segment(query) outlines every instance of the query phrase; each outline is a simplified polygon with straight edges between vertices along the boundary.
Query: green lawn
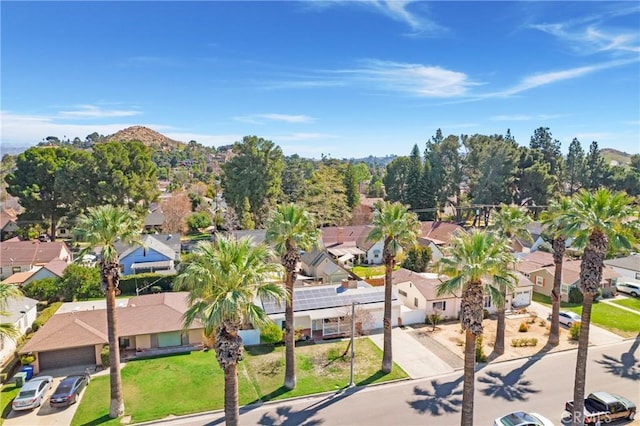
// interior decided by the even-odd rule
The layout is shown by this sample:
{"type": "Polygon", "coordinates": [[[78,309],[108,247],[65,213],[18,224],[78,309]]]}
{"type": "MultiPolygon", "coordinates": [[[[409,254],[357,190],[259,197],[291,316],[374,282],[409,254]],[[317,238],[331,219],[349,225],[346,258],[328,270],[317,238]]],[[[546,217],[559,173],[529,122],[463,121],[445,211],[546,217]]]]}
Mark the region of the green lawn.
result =
{"type": "MultiPolygon", "coordinates": [[[[640,323],[638,315],[605,303],[597,302],[592,305],[591,323],[597,325],[624,337],[635,337],[640,330],[640,323]]],[[[561,308],[581,314],[582,308],[582,304],[573,304],[561,302],[561,308]]],[[[550,297],[534,293],[533,300],[544,305],[551,306],[551,301],[550,297]]]]}
{"type": "MultiPolygon", "coordinates": [[[[163,418],[169,415],[179,415],[223,408],[223,374],[216,361],[214,351],[209,351],[129,362],[122,370],[123,390],[127,415],[131,415],[133,423],[163,418]]],[[[284,347],[248,347],[244,359],[238,367],[240,405],[337,390],[348,385],[350,364],[348,357],[343,360],[340,356],[347,346],[347,341],[296,347],[297,388],[287,392],[282,386],[284,375],[284,347]]],[[[92,380],[83,397],[71,425],[119,424],[117,420],[108,419],[109,393],[109,376],[105,375],[92,380]]],[[[355,383],[361,385],[405,378],[406,374],[396,365],[390,374],[384,375],[379,371],[383,353],[367,337],[356,341],[355,383]]]]}
{"type": "Polygon", "coordinates": [[[16,387],[13,383],[3,385],[0,394],[0,414],[1,412],[0,421],[0,425],[3,424],[5,418],[7,417],[11,410],[11,402],[19,392],[20,388],[16,387]]]}
{"type": "Polygon", "coordinates": [[[621,299],[612,301],[612,303],[614,303],[640,312],[640,299],[638,298],[628,298],[624,299],[621,299]]]}

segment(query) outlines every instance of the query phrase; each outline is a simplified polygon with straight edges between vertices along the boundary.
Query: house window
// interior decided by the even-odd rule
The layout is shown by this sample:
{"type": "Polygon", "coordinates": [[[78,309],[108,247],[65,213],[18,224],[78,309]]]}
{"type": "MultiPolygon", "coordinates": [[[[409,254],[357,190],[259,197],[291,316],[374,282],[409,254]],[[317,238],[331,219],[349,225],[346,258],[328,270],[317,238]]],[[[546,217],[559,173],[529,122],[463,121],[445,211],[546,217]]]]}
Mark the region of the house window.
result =
{"type": "Polygon", "coordinates": [[[120,337],[119,340],[119,344],[121,348],[128,348],[130,345],[130,339],[127,337],[120,337]]]}
{"type": "Polygon", "coordinates": [[[374,257],[375,259],[376,257],[376,259],[380,257],[380,250],[375,250],[373,251],[374,257]]]}
{"type": "Polygon", "coordinates": [[[404,290],[400,290],[399,288],[398,293],[402,296],[407,297],[408,295],[404,290]]]}
{"type": "Polygon", "coordinates": [[[635,274],[635,278],[636,280],[640,280],[640,272],[636,272],[635,274]]]}
{"type": "Polygon", "coordinates": [[[561,284],[561,294],[568,294],[569,292],[570,287],[569,285],[561,284]]]}
{"type": "Polygon", "coordinates": [[[437,310],[442,311],[446,310],[446,301],[441,301],[437,302],[433,302],[432,306],[433,310],[437,310]]]}
{"type": "Polygon", "coordinates": [[[487,309],[491,307],[491,297],[485,297],[483,307],[487,309]]]}
{"type": "Polygon", "coordinates": [[[418,298],[414,298],[414,306],[417,307],[418,307],[418,298]]]}
{"type": "Polygon", "coordinates": [[[12,273],[17,273],[21,272],[21,267],[19,266],[15,266],[13,267],[12,268],[12,273]]]}
{"type": "Polygon", "coordinates": [[[536,285],[539,286],[544,286],[544,278],[540,276],[536,276],[536,285]]]}

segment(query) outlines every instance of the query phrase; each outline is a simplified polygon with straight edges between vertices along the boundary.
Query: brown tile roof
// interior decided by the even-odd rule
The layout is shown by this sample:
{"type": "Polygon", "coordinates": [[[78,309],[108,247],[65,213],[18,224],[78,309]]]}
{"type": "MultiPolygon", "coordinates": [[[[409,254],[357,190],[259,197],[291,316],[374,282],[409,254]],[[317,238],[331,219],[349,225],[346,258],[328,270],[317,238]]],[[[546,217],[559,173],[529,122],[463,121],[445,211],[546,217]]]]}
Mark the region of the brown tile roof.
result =
{"type": "Polygon", "coordinates": [[[465,232],[463,228],[455,223],[438,221],[423,221],[421,224],[421,228],[419,237],[428,239],[439,245],[448,244],[454,236],[461,232],[465,232]]]}
{"type": "Polygon", "coordinates": [[[527,262],[533,264],[537,264],[541,267],[552,265],[554,265],[553,254],[538,250],[531,252],[522,254],[518,257],[524,262],[527,262]]]}
{"type": "Polygon", "coordinates": [[[4,229],[6,225],[10,222],[15,222],[17,219],[17,215],[16,215],[14,210],[12,209],[3,209],[0,213],[0,229],[4,229]]]}
{"type": "Polygon", "coordinates": [[[65,269],[66,269],[69,264],[66,261],[59,259],[56,258],[45,264],[43,267],[59,277],[62,277],[65,269]]]}
{"type": "Polygon", "coordinates": [[[60,258],[64,251],[72,253],[66,243],[57,241],[53,242],[27,241],[16,241],[12,239],[3,242],[0,247],[0,266],[4,267],[14,265],[34,265],[38,264],[43,265],[55,259],[60,258]]]}
{"type": "Polygon", "coordinates": [[[20,285],[26,281],[40,269],[38,268],[27,271],[15,273],[8,277],[1,282],[4,284],[9,284],[20,285]]]}
{"type": "MultiPolygon", "coordinates": [[[[580,279],[580,270],[581,260],[575,260],[571,261],[563,261],[562,278],[562,284],[569,285],[576,284],[580,279]]],[[[609,280],[620,277],[621,275],[611,268],[605,265],[602,272],[602,280],[609,280]]],[[[555,265],[544,268],[553,276],[555,272],[555,265]]]]}
{"type": "MultiPolygon", "coordinates": [[[[183,321],[182,316],[187,309],[186,292],[177,292],[138,296],[129,299],[127,306],[117,308],[119,336],[131,336],[176,331],[182,330],[183,321]]],[[[21,350],[20,353],[31,352],[36,352],[108,343],[107,334],[106,309],[99,309],[60,314],[54,315],[32,338],[21,350]]],[[[195,321],[189,328],[194,329],[203,328],[199,322],[195,321]]]]}
{"type": "Polygon", "coordinates": [[[402,268],[399,269],[392,272],[392,282],[394,285],[410,281],[427,300],[436,300],[454,297],[453,295],[447,295],[440,297],[437,296],[437,287],[441,282],[436,274],[420,273],[415,272],[402,268]]]}
{"type": "Polygon", "coordinates": [[[322,240],[325,247],[329,247],[339,243],[341,239],[341,243],[354,242],[359,249],[367,250],[373,246],[377,241],[368,241],[367,237],[373,226],[371,225],[358,225],[356,226],[332,227],[327,227],[321,228],[322,240]]]}

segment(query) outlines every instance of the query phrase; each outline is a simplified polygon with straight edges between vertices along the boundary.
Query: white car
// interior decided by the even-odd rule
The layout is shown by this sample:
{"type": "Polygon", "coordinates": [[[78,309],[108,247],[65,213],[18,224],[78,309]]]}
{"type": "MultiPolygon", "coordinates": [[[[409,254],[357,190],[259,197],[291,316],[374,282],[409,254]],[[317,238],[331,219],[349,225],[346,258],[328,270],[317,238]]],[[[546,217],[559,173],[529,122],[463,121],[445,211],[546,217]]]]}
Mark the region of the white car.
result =
{"type": "Polygon", "coordinates": [[[516,411],[495,419],[493,425],[496,426],[554,426],[550,420],[539,414],[535,413],[529,413],[520,411],[516,411]]]}
{"type": "Polygon", "coordinates": [[[46,392],[51,388],[53,381],[53,376],[43,376],[41,377],[36,377],[25,383],[12,403],[12,409],[16,411],[23,410],[29,410],[40,406],[44,398],[46,392]]]}
{"type": "MultiPolygon", "coordinates": [[[[577,322],[581,322],[581,316],[571,311],[559,311],[559,323],[568,327],[570,327],[577,322]]],[[[548,320],[551,321],[553,315],[549,313],[548,320]]]]}
{"type": "Polygon", "coordinates": [[[623,282],[625,283],[617,283],[616,286],[617,291],[620,292],[629,294],[632,296],[636,297],[640,295],[640,285],[631,283],[623,282]]]}

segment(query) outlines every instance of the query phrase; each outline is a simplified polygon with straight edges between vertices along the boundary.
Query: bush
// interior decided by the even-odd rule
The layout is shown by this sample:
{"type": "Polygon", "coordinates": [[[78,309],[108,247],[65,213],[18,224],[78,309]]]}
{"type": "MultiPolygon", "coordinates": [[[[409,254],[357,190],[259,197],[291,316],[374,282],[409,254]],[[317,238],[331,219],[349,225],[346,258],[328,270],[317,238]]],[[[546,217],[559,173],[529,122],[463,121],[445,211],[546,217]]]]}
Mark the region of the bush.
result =
{"type": "Polygon", "coordinates": [[[104,345],[102,349],[100,354],[102,365],[105,368],[110,366],[109,351],[109,345],[104,345]]]}
{"type": "Polygon", "coordinates": [[[63,304],[60,302],[56,302],[51,304],[40,313],[32,325],[32,331],[35,332],[51,318],[60,307],[63,304]]]}
{"type": "Polygon", "coordinates": [[[580,322],[574,322],[576,323],[572,323],[572,325],[569,330],[570,334],[570,340],[574,340],[574,341],[579,339],[581,325],[580,322]]]}
{"type": "Polygon", "coordinates": [[[527,332],[529,327],[527,323],[526,322],[522,322],[519,327],[518,331],[521,332],[527,332]]]}
{"type": "Polygon", "coordinates": [[[486,354],[484,353],[483,342],[483,336],[481,335],[476,338],[476,362],[482,362],[482,363],[486,362],[487,358],[486,354]]]}
{"type": "Polygon", "coordinates": [[[282,341],[284,333],[282,329],[272,322],[270,322],[262,328],[260,333],[261,343],[270,344],[274,344],[282,341]]]}
{"type": "Polygon", "coordinates": [[[22,288],[24,295],[38,300],[40,301],[55,302],[60,300],[60,279],[56,278],[46,278],[29,283],[22,288]]]}
{"type": "Polygon", "coordinates": [[[583,301],[583,295],[581,291],[576,287],[571,287],[569,292],[568,299],[569,303],[576,304],[581,304],[583,301]]]}
{"type": "Polygon", "coordinates": [[[483,309],[483,319],[487,319],[489,316],[489,311],[487,309],[483,309]]]}
{"type": "Polygon", "coordinates": [[[20,356],[20,361],[22,365],[29,365],[36,361],[36,356],[31,353],[27,354],[25,354],[20,356]]]}
{"type": "Polygon", "coordinates": [[[153,273],[143,273],[139,274],[120,276],[119,288],[122,294],[129,295],[136,295],[136,288],[142,288],[152,284],[154,284],[139,293],[144,294],[151,292],[153,287],[159,286],[163,291],[168,292],[172,291],[175,275],[168,275],[153,273]]]}
{"type": "Polygon", "coordinates": [[[518,338],[516,339],[512,339],[511,346],[516,347],[537,346],[537,342],[538,342],[537,338],[518,338]]]}
{"type": "Polygon", "coordinates": [[[543,319],[542,318],[539,322],[539,324],[541,327],[545,327],[546,325],[546,321],[543,319]]]}

